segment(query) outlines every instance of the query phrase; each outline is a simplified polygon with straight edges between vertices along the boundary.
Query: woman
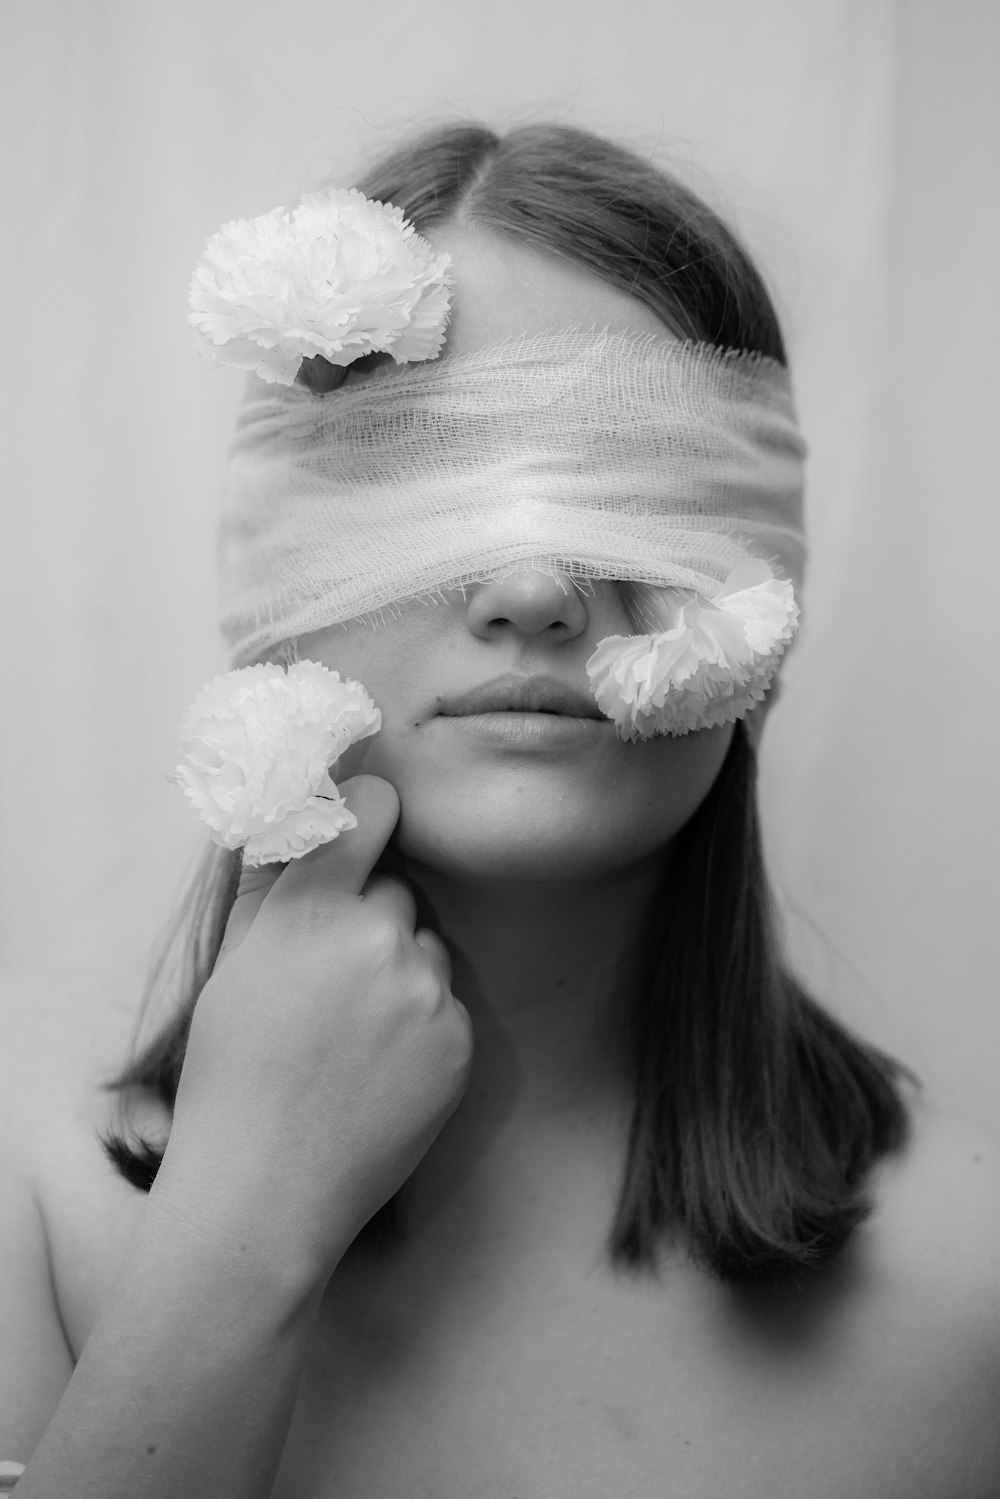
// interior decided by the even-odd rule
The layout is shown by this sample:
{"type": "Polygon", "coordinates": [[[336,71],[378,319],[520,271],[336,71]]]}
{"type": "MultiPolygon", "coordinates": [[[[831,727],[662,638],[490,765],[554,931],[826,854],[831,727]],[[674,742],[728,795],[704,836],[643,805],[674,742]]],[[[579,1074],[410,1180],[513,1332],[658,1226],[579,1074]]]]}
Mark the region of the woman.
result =
{"type": "MultiPolygon", "coordinates": [[[[312,661],[366,685],[383,726],[344,754],[336,778],[358,826],[303,857],[239,873],[238,855],[214,859],[192,911],[187,988],[166,1031],[103,1093],[81,1087],[66,1025],[29,1040],[50,1081],[40,1097],[28,1062],[7,1099],[0,1454],[26,1465],[18,1497],[231,1496],[693,1495],[985,1499],[999,1487],[995,1143],[908,1090],[900,1067],[839,1028],[782,970],[772,930],[754,812],[754,748],[767,701],[678,730],[627,733],[589,670],[606,643],[641,637],[658,598],[633,563],[585,567],[570,540],[465,576],[431,602],[415,585],[379,614],[343,604],[359,570],[323,595],[329,617],[260,637],[230,621],[234,660],[312,661]]],[[[371,173],[363,192],[396,205],[450,267],[454,302],[439,370],[489,367],[485,401],[517,457],[527,443],[519,381],[534,388],[544,347],[599,348],[598,373],[561,430],[597,435],[592,460],[608,494],[635,443],[618,381],[595,408],[604,352],[668,361],[680,340],[758,355],[762,380],[780,381],[784,350],[771,302],[745,254],[704,204],[633,156],[577,131],[531,127],[502,139],[474,127],[422,136],[371,173]]],[[[408,372],[375,357],[302,365],[312,399],[398,398],[404,434],[419,425],[408,372]]],[[[458,471],[456,506],[484,467],[432,424],[419,429],[437,479],[458,471]]],[[[385,513],[363,518],[373,573],[399,545],[385,513]]],[[[482,535],[462,512],[474,552],[501,525],[488,500],[482,535]]],[[[256,465],[269,428],[251,421],[241,451],[256,465]]],[[[243,514],[227,533],[263,545],[243,514]]],[[[407,546],[428,549],[429,508],[407,546]]],[[[319,565],[303,542],[291,562],[319,565]]],[[[400,495],[417,481],[400,465],[400,495]]]]}

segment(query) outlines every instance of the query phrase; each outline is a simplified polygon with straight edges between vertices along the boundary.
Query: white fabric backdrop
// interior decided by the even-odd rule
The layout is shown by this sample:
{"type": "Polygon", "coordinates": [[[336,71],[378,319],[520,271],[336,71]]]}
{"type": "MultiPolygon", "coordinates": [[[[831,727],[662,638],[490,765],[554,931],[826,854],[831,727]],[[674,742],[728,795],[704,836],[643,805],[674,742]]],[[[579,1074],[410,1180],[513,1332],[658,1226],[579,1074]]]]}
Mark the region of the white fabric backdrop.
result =
{"type": "Polygon", "coordinates": [[[764,794],[770,858],[797,963],[831,1007],[996,1118],[1000,998],[995,956],[998,731],[993,659],[1000,516],[994,498],[993,424],[998,403],[996,242],[1000,13],[991,0],[698,0],[622,0],[607,8],[581,0],[429,0],[349,6],[314,0],[176,0],[156,7],[127,0],[7,0],[0,11],[4,288],[3,732],[0,741],[0,961],[9,970],[59,970],[59,984],[88,973],[97,1004],[135,990],[150,943],[200,842],[198,827],[162,773],[173,764],[175,723],[201,681],[227,665],[214,632],[212,542],[215,496],[239,380],[201,368],[184,323],[187,282],[204,238],[226,218],[262,212],[378,150],[410,122],[474,116],[496,125],[551,117],[604,129],[671,163],[737,225],[765,268],[787,325],[802,417],[810,442],[808,623],[765,737],[764,794]]]}

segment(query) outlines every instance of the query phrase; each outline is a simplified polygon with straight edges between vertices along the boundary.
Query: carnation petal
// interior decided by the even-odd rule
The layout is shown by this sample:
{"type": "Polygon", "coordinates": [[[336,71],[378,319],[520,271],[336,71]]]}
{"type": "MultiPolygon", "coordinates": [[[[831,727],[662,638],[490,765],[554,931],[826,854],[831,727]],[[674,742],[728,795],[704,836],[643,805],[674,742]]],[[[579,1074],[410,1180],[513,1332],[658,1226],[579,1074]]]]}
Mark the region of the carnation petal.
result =
{"type": "Polygon", "coordinates": [[[382,717],[364,688],[315,662],[299,661],[286,668],[269,662],[238,669],[213,679],[201,689],[182,720],[179,735],[182,758],[170,779],[178,784],[217,842],[232,849],[247,846],[253,864],[297,857],[355,824],[330,776],[330,769],[348,746],[378,731],[382,717]]]}
{"type": "Polygon", "coordinates": [[[355,189],[308,195],[291,211],[279,208],[257,218],[229,222],[208,240],[191,285],[189,321],[204,353],[220,363],[255,371],[264,381],[293,385],[302,359],[321,355],[333,364],[344,365],[372,352],[390,352],[399,363],[436,356],[443,342],[450,307],[449,255],[438,255],[394,206],[369,200],[355,189]]]}
{"type": "Polygon", "coordinates": [[[357,826],[357,819],[339,795],[335,798],[311,798],[305,806],[290,813],[279,822],[250,837],[244,847],[243,862],[246,867],[254,867],[273,862],[286,862],[298,858],[357,826]]]}
{"type": "Polygon", "coordinates": [[[586,665],[598,706],[615,722],[620,737],[629,742],[659,734],[677,735],[738,720],[767,693],[785,647],[794,635],[799,613],[791,584],[775,577],[766,563],[750,558],[732,571],[713,601],[691,597],[681,606],[679,619],[670,629],[637,637],[614,636],[601,641],[586,665]]]}

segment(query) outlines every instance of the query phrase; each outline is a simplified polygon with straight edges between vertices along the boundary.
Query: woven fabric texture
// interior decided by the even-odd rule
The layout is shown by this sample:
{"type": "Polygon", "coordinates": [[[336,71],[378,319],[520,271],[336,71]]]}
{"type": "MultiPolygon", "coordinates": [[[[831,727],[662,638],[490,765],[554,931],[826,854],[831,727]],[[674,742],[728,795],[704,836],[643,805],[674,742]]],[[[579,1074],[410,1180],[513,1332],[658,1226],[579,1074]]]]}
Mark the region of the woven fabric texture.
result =
{"type": "Polygon", "coordinates": [[[408,366],[323,395],[251,381],[230,456],[219,533],[221,623],[235,666],[254,661],[286,639],[503,573],[518,565],[564,570],[581,579],[613,579],[713,596],[733,566],[750,555],[768,560],[800,590],[804,561],[802,510],[804,444],[797,428],[788,374],[776,361],[665,337],[581,330],[501,343],[476,353],[408,366]]]}

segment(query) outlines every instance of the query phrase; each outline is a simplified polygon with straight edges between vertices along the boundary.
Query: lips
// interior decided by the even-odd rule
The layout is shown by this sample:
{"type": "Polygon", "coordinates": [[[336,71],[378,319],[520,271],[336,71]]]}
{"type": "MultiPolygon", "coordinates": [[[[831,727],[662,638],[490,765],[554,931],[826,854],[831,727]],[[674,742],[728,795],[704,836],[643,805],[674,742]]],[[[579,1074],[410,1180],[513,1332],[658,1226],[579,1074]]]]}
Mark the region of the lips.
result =
{"type": "Polygon", "coordinates": [[[439,716],[460,717],[502,712],[554,714],[569,717],[600,720],[604,718],[593,698],[547,676],[520,676],[511,674],[497,678],[463,693],[443,698],[438,709],[439,716]]]}

